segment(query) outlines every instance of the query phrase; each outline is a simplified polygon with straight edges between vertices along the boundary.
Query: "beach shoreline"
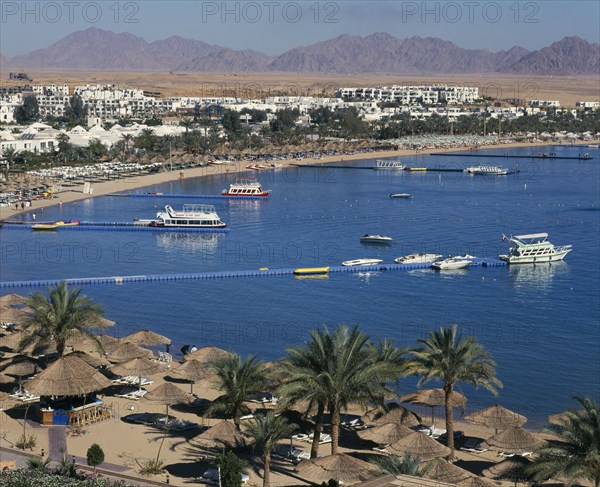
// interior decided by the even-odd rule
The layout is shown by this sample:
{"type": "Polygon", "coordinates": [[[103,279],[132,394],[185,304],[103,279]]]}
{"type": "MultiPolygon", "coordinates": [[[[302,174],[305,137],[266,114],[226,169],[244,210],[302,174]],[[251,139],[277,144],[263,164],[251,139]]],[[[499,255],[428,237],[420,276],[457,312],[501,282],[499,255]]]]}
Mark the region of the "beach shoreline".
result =
{"type": "MultiPolygon", "coordinates": [[[[93,194],[83,194],[83,183],[68,190],[63,190],[50,199],[33,200],[31,205],[23,209],[16,209],[10,206],[0,208],[0,221],[24,214],[41,212],[39,220],[43,220],[43,211],[47,208],[69,204],[76,204],[80,201],[114,193],[124,192],[183,179],[214,176],[228,176],[242,173],[247,171],[246,166],[252,161],[239,161],[235,166],[229,165],[212,165],[186,169],[182,171],[177,170],[121,179],[93,184],[93,194]]],[[[425,149],[417,151],[409,149],[384,151],[365,152],[344,155],[324,156],[319,159],[286,159],[277,161],[284,169],[291,165],[340,163],[364,159],[421,156],[433,153],[448,152],[462,152],[466,150],[472,152],[490,150],[518,148],[541,147],[556,145],[556,142],[516,143],[487,144],[474,150],[468,147],[437,148],[425,149]]]]}

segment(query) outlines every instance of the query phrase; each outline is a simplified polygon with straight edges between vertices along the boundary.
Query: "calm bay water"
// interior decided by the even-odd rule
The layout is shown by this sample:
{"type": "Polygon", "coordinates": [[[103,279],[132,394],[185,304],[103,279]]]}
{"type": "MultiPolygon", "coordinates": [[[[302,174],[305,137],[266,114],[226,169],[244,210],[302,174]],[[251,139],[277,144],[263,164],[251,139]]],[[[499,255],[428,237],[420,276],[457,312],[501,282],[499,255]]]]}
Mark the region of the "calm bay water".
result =
{"type": "MultiPolygon", "coordinates": [[[[32,233],[24,231],[1,231],[2,281],[55,278],[333,265],[347,259],[378,257],[389,263],[398,256],[417,251],[495,257],[509,248],[500,235],[547,232],[553,244],[573,244],[574,249],[564,262],[555,265],[479,268],[443,273],[427,270],[333,275],[318,280],[284,277],[150,283],[84,287],[84,292],[104,305],[108,317],[119,322],[112,333],[120,337],[140,328],[149,328],[172,337],[177,352],[182,344],[213,345],[246,354],[255,353],[268,360],[280,357],[288,346],[303,342],[311,329],[322,324],[357,324],[373,338],[392,338],[398,345],[413,346],[432,329],[458,322],[466,333],[475,335],[493,355],[498,365],[498,375],[505,385],[498,400],[485,391],[462,388],[469,398],[469,410],[497,402],[528,416],[533,424],[543,422],[547,415],[572,406],[571,395],[600,396],[600,156],[598,150],[559,146],[540,150],[571,156],[587,151],[596,158],[590,161],[473,158],[422,156],[402,159],[407,165],[462,168],[481,163],[520,166],[521,173],[504,177],[475,177],[462,173],[417,173],[339,169],[290,169],[250,174],[274,191],[268,201],[215,201],[216,210],[232,230],[226,235],[189,235],[153,233],[83,232],[32,233]],[[394,237],[394,245],[383,247],[362,245],[358,238],[365,233],[381,233],[394,237]],[[412,192],[412,200],[389,199],[390,192],[412,192]]],[[[159,205],[170,204],[175,208],[194,201],[100,197],[38,212],[38,220],[75,219],[99,221],[127,221],[154,216],[159,205]]],[[[179,194],[217,194],[228,185],[226,178],[216,176],[154,186],[143,190],[179,194]]],[[[401,381],[402,394],[415,388],[415,379],[401,381]]],[[[508,155],[527,155],[536,149],[514,149],[508,155]]],[[[355,166],[373,166],[373,159],[354,162],[355,166]]]]}

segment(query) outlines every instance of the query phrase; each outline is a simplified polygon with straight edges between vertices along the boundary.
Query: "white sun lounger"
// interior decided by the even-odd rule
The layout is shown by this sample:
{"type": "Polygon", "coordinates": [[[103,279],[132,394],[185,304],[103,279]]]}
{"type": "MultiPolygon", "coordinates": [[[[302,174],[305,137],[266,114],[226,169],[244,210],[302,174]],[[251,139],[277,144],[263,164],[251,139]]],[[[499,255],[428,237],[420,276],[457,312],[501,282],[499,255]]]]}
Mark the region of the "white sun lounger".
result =
{"type": "Polygon", "coordinates": [[[467,451],[473,453],[482,453],[488,451],[488,450],[482,447],[482,441],[478,439],[474,438],[468,438],[460,449],[460,450],[467,451]]]}

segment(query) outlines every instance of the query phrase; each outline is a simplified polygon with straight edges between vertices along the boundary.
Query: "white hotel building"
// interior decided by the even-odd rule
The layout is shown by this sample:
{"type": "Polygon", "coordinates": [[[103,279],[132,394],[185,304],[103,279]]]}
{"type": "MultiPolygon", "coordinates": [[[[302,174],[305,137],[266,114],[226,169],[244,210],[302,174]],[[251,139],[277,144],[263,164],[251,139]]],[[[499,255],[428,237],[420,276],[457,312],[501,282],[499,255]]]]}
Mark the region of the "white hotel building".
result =
{"type": "Polygon", "coordinates": [[[434,104],[442,102],[449,104],[472,103],[479,98],[479,92],[478,87],[439,85],[401,85],[370,87],[340,88],[337,93],[339,97],[355,99],[371,99],[381,101],[397,102],[403,105],[420,104],[434,104]]]}

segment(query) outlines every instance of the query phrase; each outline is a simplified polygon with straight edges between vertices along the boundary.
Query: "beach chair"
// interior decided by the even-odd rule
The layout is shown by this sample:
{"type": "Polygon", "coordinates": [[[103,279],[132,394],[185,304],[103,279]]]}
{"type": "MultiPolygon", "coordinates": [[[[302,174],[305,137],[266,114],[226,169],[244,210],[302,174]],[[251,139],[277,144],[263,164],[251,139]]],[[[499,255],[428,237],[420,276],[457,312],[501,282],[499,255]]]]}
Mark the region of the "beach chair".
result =
{"type": "Polygon", "coordinates": [[[373,447],[373,449],[374,451],[388,455],[391,453],[386,449],[386,445],[379,445],[375,447],[373,447]]]}
{"type": "Polygon", "coordinates": [[[460,448],[460,450],[467,451],[473,453],[482,453],[488,451],[488,450],[482,447],[482,440],[475,438],[468,438],[460,448]]]}
{"type": "Polygon", "coordinates": [[[430,436],[434,439],[438,439],[448,431],[445,429],[432,427],[430,431],[430,436]]]}

